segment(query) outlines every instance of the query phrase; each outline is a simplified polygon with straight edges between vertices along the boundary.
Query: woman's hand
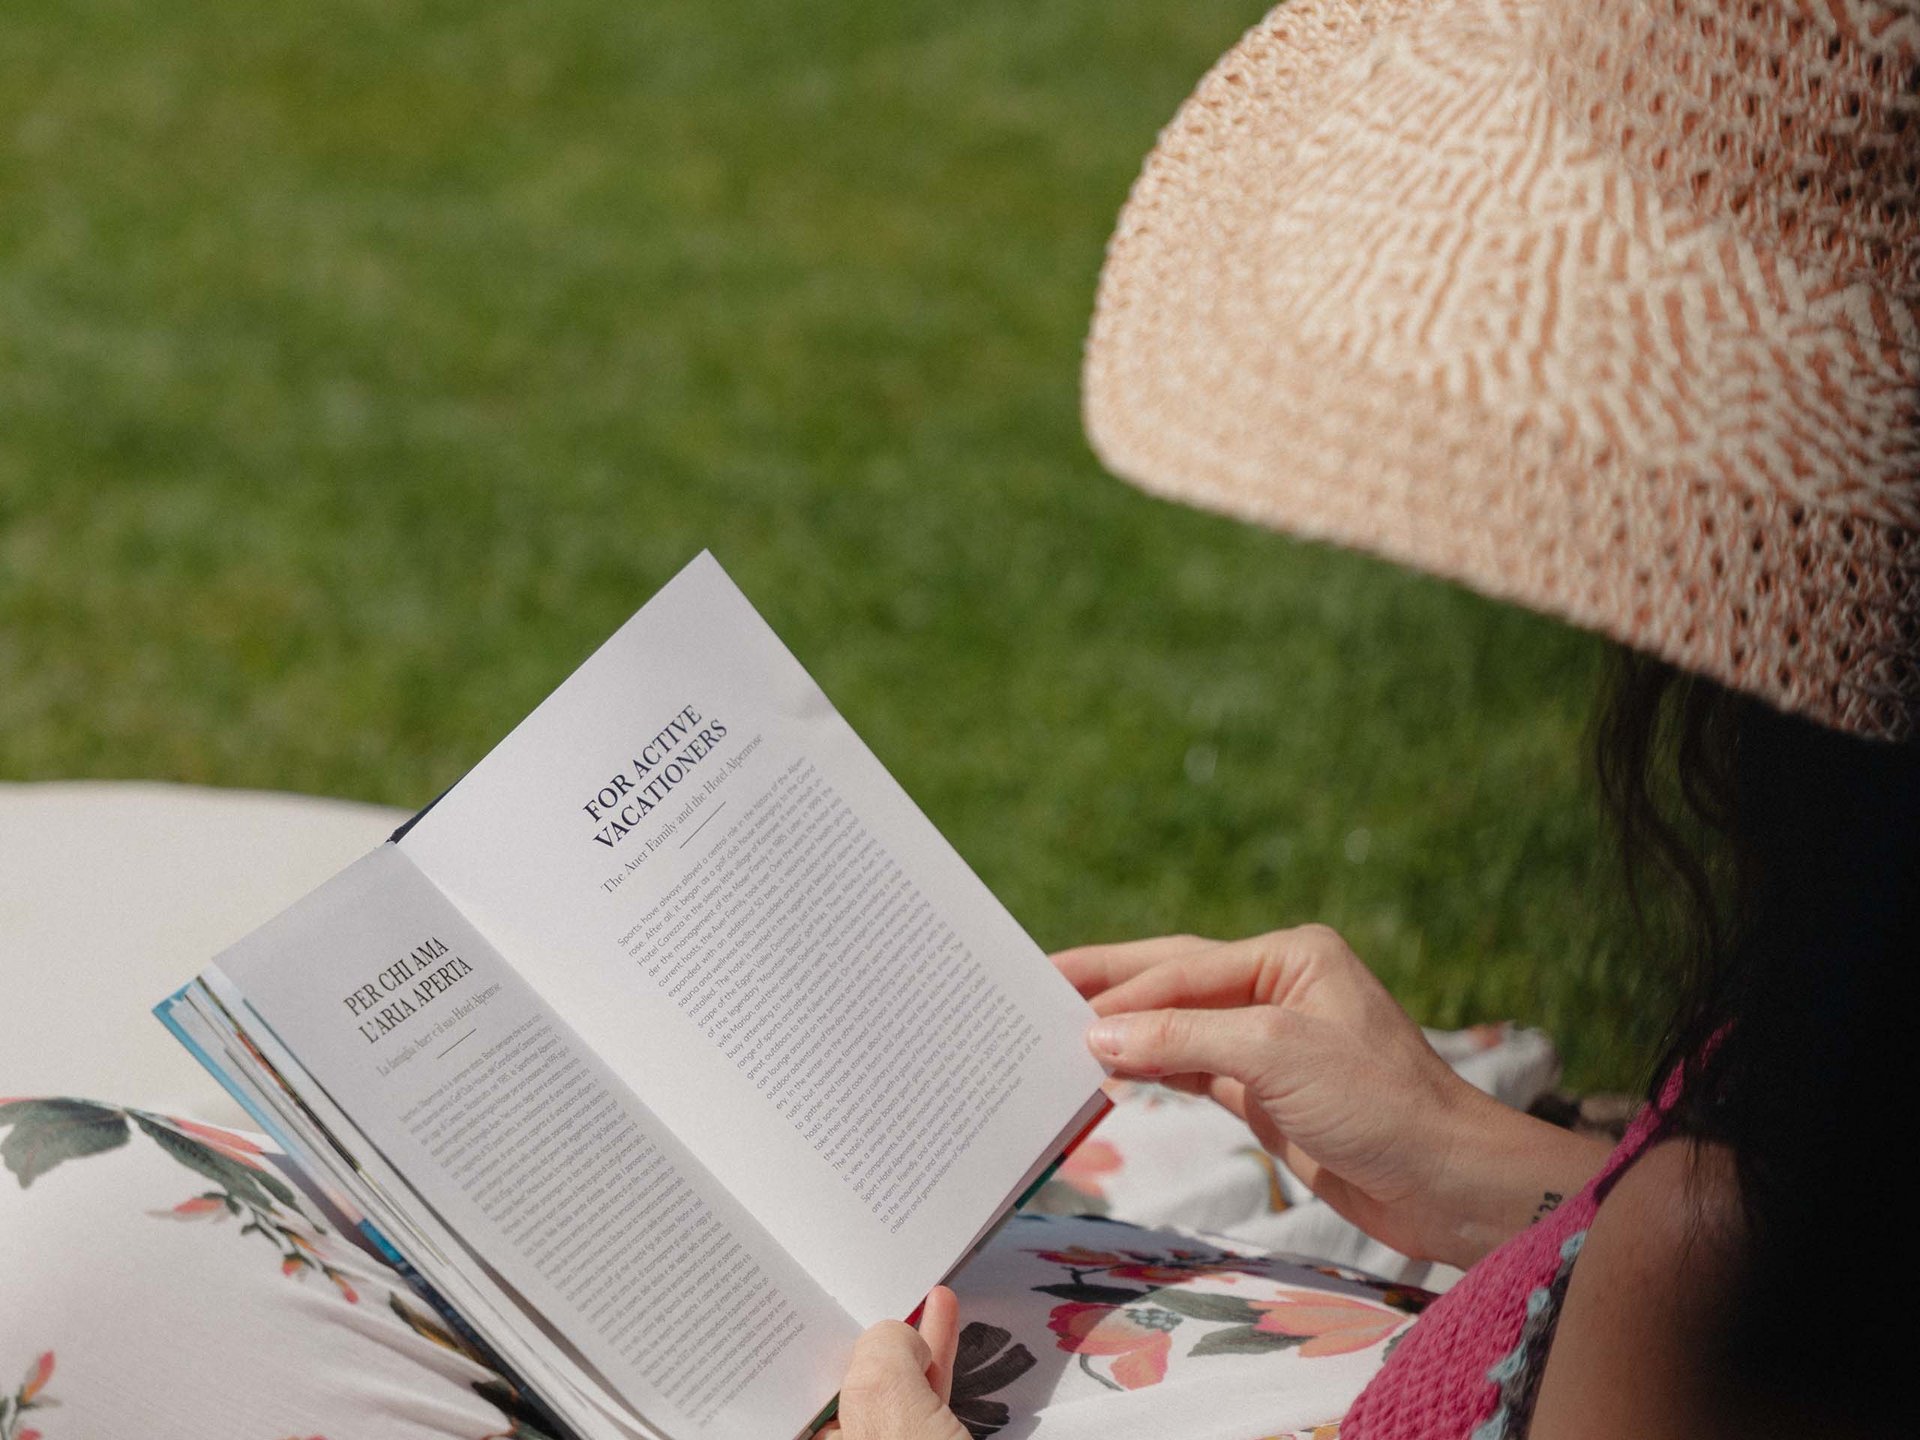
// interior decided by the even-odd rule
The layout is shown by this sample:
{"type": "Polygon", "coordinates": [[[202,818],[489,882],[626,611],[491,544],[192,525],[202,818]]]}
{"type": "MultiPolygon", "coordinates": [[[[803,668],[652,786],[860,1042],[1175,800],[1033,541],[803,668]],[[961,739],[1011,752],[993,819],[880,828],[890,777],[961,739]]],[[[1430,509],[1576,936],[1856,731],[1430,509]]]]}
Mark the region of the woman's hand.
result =
{"type": "Polygon", "coordinates": [[[857,1343],[841,1391],[838,1417],[820,1432],[850,1440],[969,1440],[968,1433],[948,1408],[958,1333],[958,1306],[955,1294],[944,1286],[933,1289],[925,1302],[918,1331],[899,1321],[882,1322],[868,1329],[857,1343]]]}
{"type": "Polygon", "coordinates": [[[1058,967],[1103,1017],[1089,1030],[1089,1047],[1116,1075],[1152,1079],[1210,1097],[1247,1122],[1258,1140],[1346,1219],[1404,1254],[1465,1266],[1590,1178],[1607,1150],[1506,1107],[1459,1078],[1428,1045],[1421,1031],[1335,932],[1323,926],[1307,926],[1227,943],[1185,936],[1071,950],[1054,957],[1058,967]]]}

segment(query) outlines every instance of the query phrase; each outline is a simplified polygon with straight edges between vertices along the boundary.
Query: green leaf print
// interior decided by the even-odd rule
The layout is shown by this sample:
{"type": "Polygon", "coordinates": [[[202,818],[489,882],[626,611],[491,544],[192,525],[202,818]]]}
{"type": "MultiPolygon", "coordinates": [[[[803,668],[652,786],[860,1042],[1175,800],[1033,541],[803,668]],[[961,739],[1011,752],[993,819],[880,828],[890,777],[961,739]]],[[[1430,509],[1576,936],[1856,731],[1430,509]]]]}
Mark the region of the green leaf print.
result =
{"type": "Polygon", "coordinates": [[[1033,1287],[1036,1291],[1070,1301],[1089,1304],[1123,1305],[1148,1298],[1149,1290],[1102,1285],[1085,1282],[1060,1282],[1033,1287]]]}
{"type": "Polygon", "coordinates": [[[1154,1291],[1150,1298],[1153,1303],[1192,1319],[1226,1324],[1251,1325],[1260,1318],[1260,1312],[1244,1300],[1234,1296],[1206,1293],[1174,1287],[1169,1287],[1154,1291]]]}
{"type": "Polygon", "coordinates": [[[1262,1354],[1299,1346],[1307,1338],[1259,1331],[1253,1325],[1240,1325],[1212,1332],[1202,1337],[1189,1352],[1192,1356],[1227,1354],[1262,1354]]]}
{"type": "Polygon", "coordinates": [[[175,1160],[219,1185],[239,1199],[263,1211],[272,1211],[277,1205],[291,1209],[295,1203],[293,1192],[282,1180],[263,1169],[256,1169],[242,1164],[140,1112],[133,1112],[133,1119],[142,1131],[175,1160]]]}
{"type": "Polygon", "coordinates": [[[0,1104],[0,1126],[11,1126],[6,1140],[0,1143],[0,1157],[23,1189],[65,1161],[108,1151],[125,1144],[129,1135],[126,1117],[122,1111],[88,1102],[62,1098],[11,1100],[0,1104]]]}

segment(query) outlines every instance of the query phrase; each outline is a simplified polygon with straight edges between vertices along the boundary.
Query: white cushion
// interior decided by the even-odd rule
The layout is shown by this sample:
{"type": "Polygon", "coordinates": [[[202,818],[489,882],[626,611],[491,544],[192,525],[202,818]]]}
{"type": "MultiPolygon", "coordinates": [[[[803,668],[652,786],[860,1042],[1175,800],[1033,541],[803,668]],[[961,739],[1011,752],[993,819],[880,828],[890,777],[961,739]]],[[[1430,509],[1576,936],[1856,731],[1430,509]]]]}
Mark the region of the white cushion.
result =
{"type": "Polygon", "coordinates": [[[0,1105],[0,1135],[8,1139],[7,1169],[0,1170],[1,1393],[23,1408],[0,1422],[0,1435],[61,1440],[259,1440],[326,1436],[338,1440],[460,1440],[548,1433],[512,1425],[506,1381],[458,1351],[456,1339],[396,1272],[375,1260],[289,1186],[253,1137],[119,1109],[30,1100],[0,1105]]]}
{"type": "Polygon", "coordinates": [[[0,786],[0,1095],[66,1094],[132,1104],[218,1123],[247,1124],[241,1112],[149,1013],[154,1004],[193,976],[212,956],[387,837],[405,814],[382,807],[295,795],[137,782],[56,782],[0,786]]]}

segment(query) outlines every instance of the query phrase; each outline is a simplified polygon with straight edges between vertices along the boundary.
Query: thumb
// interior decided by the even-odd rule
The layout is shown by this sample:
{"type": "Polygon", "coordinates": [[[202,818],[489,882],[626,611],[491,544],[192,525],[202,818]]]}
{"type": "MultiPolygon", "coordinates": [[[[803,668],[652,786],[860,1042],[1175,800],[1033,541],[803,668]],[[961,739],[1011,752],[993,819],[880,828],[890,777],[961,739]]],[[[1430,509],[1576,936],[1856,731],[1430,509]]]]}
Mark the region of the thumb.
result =
{"type": "Polygon", "coordinates": [[[1280,1012],[1268,1005],[1243,1008],[1215,1010],[1170,1009],[1114,1015],[1097,1020],[1088,1031],[1087,1042],[1092,1053],[1115,1072],[1140,1078],[1197,1073],[1230,1077],[1251,1084],[1266,1067],[1280,1012]]]}
{"type": "Polygon", "coordinates": [[[897,1387],[907,1390],[927,1388],[926,1373],[936,1359],[925,1339],[910,1326],[898,1321],[885,1321],[871,1327],[860,1336],[853,1350],[844,1390],[859,1392],[888,1392],[897,1387]]]}
{"type": "Polygon", "coordinates": [[[839,1417],[846,1440],[895,1440],[945,1432],[938,1426],[947,1409],[929,1381],[928,1371],[937,1359],[924,1338],[909,1325],[890,1320],[871,1327],[856,1342],[841,1392],[839,1417]]]}

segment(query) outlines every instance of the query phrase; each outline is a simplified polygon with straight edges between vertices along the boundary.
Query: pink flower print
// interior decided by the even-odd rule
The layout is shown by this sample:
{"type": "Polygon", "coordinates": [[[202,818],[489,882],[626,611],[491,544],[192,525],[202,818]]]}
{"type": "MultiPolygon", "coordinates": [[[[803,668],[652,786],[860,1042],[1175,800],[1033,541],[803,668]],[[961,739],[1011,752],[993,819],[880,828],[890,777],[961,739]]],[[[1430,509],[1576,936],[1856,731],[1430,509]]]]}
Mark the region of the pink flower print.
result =
{"type": "Polygon", "coordinates": [[[17,1395],[17,1400],[23,1407],[34,1400],[44,1389],[51,1377],[55,1367],[55,1352],[49,1351],[39,1355],[29,1368],[17,1395]]]}
{"type": "Polygon", "coordinates": [[[1132,1279],[1156,1285],[1180,1284],[1199,1276],[1210,1276],[1226,1283],[1234,1283],[1233,1271],[1244,1268],[1246,1262],[1236,1257],[1219,1257],[1200,1252],[1175,1249],[1164,1257],[1135,1254],[1129,1262],[1110,1267],[1109,1273],[1114,1277],[1132,1279]]]}
{"type": "Polygon", "coordinates": [[[148,1212],[156,1217],[192,1221],[224,1218],[229,1212],[225,1203],[218,1195],[204,1194],[192,1197],[168,1209],[148,1212]]]}
{"type": "Polygon", "coordinates": [[[51,1350],[37,1356],[29,1366],[20,1385],[12,1396],[0,1396],[0,1436],[7,1440],[40,1440],[41,1432],[36,1428],[20,1426],[24,1412],[53,1403],[40,1398],[54,1371],[55,1357],[51,1350]]]}
{"type": "Polygon", "coordinates": [[[1058,1348],[1084,1357],[1089,1356],[1115,1357],[1111,1372],[1117,1388],[1136,1389],[1154,1385],[1164,1379],[1171,1347],[1169,1331],[1178,1318],[1149,1306],[1134,1310],[1107,1305],[1072,1302],[1053,1307],[1047,1326],[1058,1336],[1058,1348]]]}
{"type": "Polygon", "coordinates": [[[262,1151],[258,1145],[244,1137],[229,1131],[192,1121],[168,1116],[159,1118],[170,1128],[196,1139],[226,1158],[256,1170],[264,1169],[262,1151]]]}
{"type": "Polygon", "coordinates": [[[1283,1292],[1281,1298],[1272,1302],[1251,1301],[1252,1307],[1262,1313],[1254,1328],[1265,1333],[1308,1338],[1298,1351],[1303,1357],[1332,1356],[1360,1351],[1385,1339],[1407,1321],[1404,1315],[1366,1302],[1323,1293],[1295,1291],[1283,1292]]]}
{"type": "Polygon", "coordinates": [[[1126,1262],[1130,1258],[1117,1252],[1091,1250],[1078,1244],[1062,1250],[1038,1250],[1031,1252],[1047,1262],[1078,1270],[1101,1269],[1126,1262]]]}
{"type": "Polygon", "coordinates": [[[1121,1169],[1123,1162],[1118,1149],[1109,1142],[1091,1139],[1082,1143],[1071,1152],[1056,1173],[1055,1178],[1082,1196],[1094,1199],[1104,1199],[1104,1178],[1121,1169]]]}

